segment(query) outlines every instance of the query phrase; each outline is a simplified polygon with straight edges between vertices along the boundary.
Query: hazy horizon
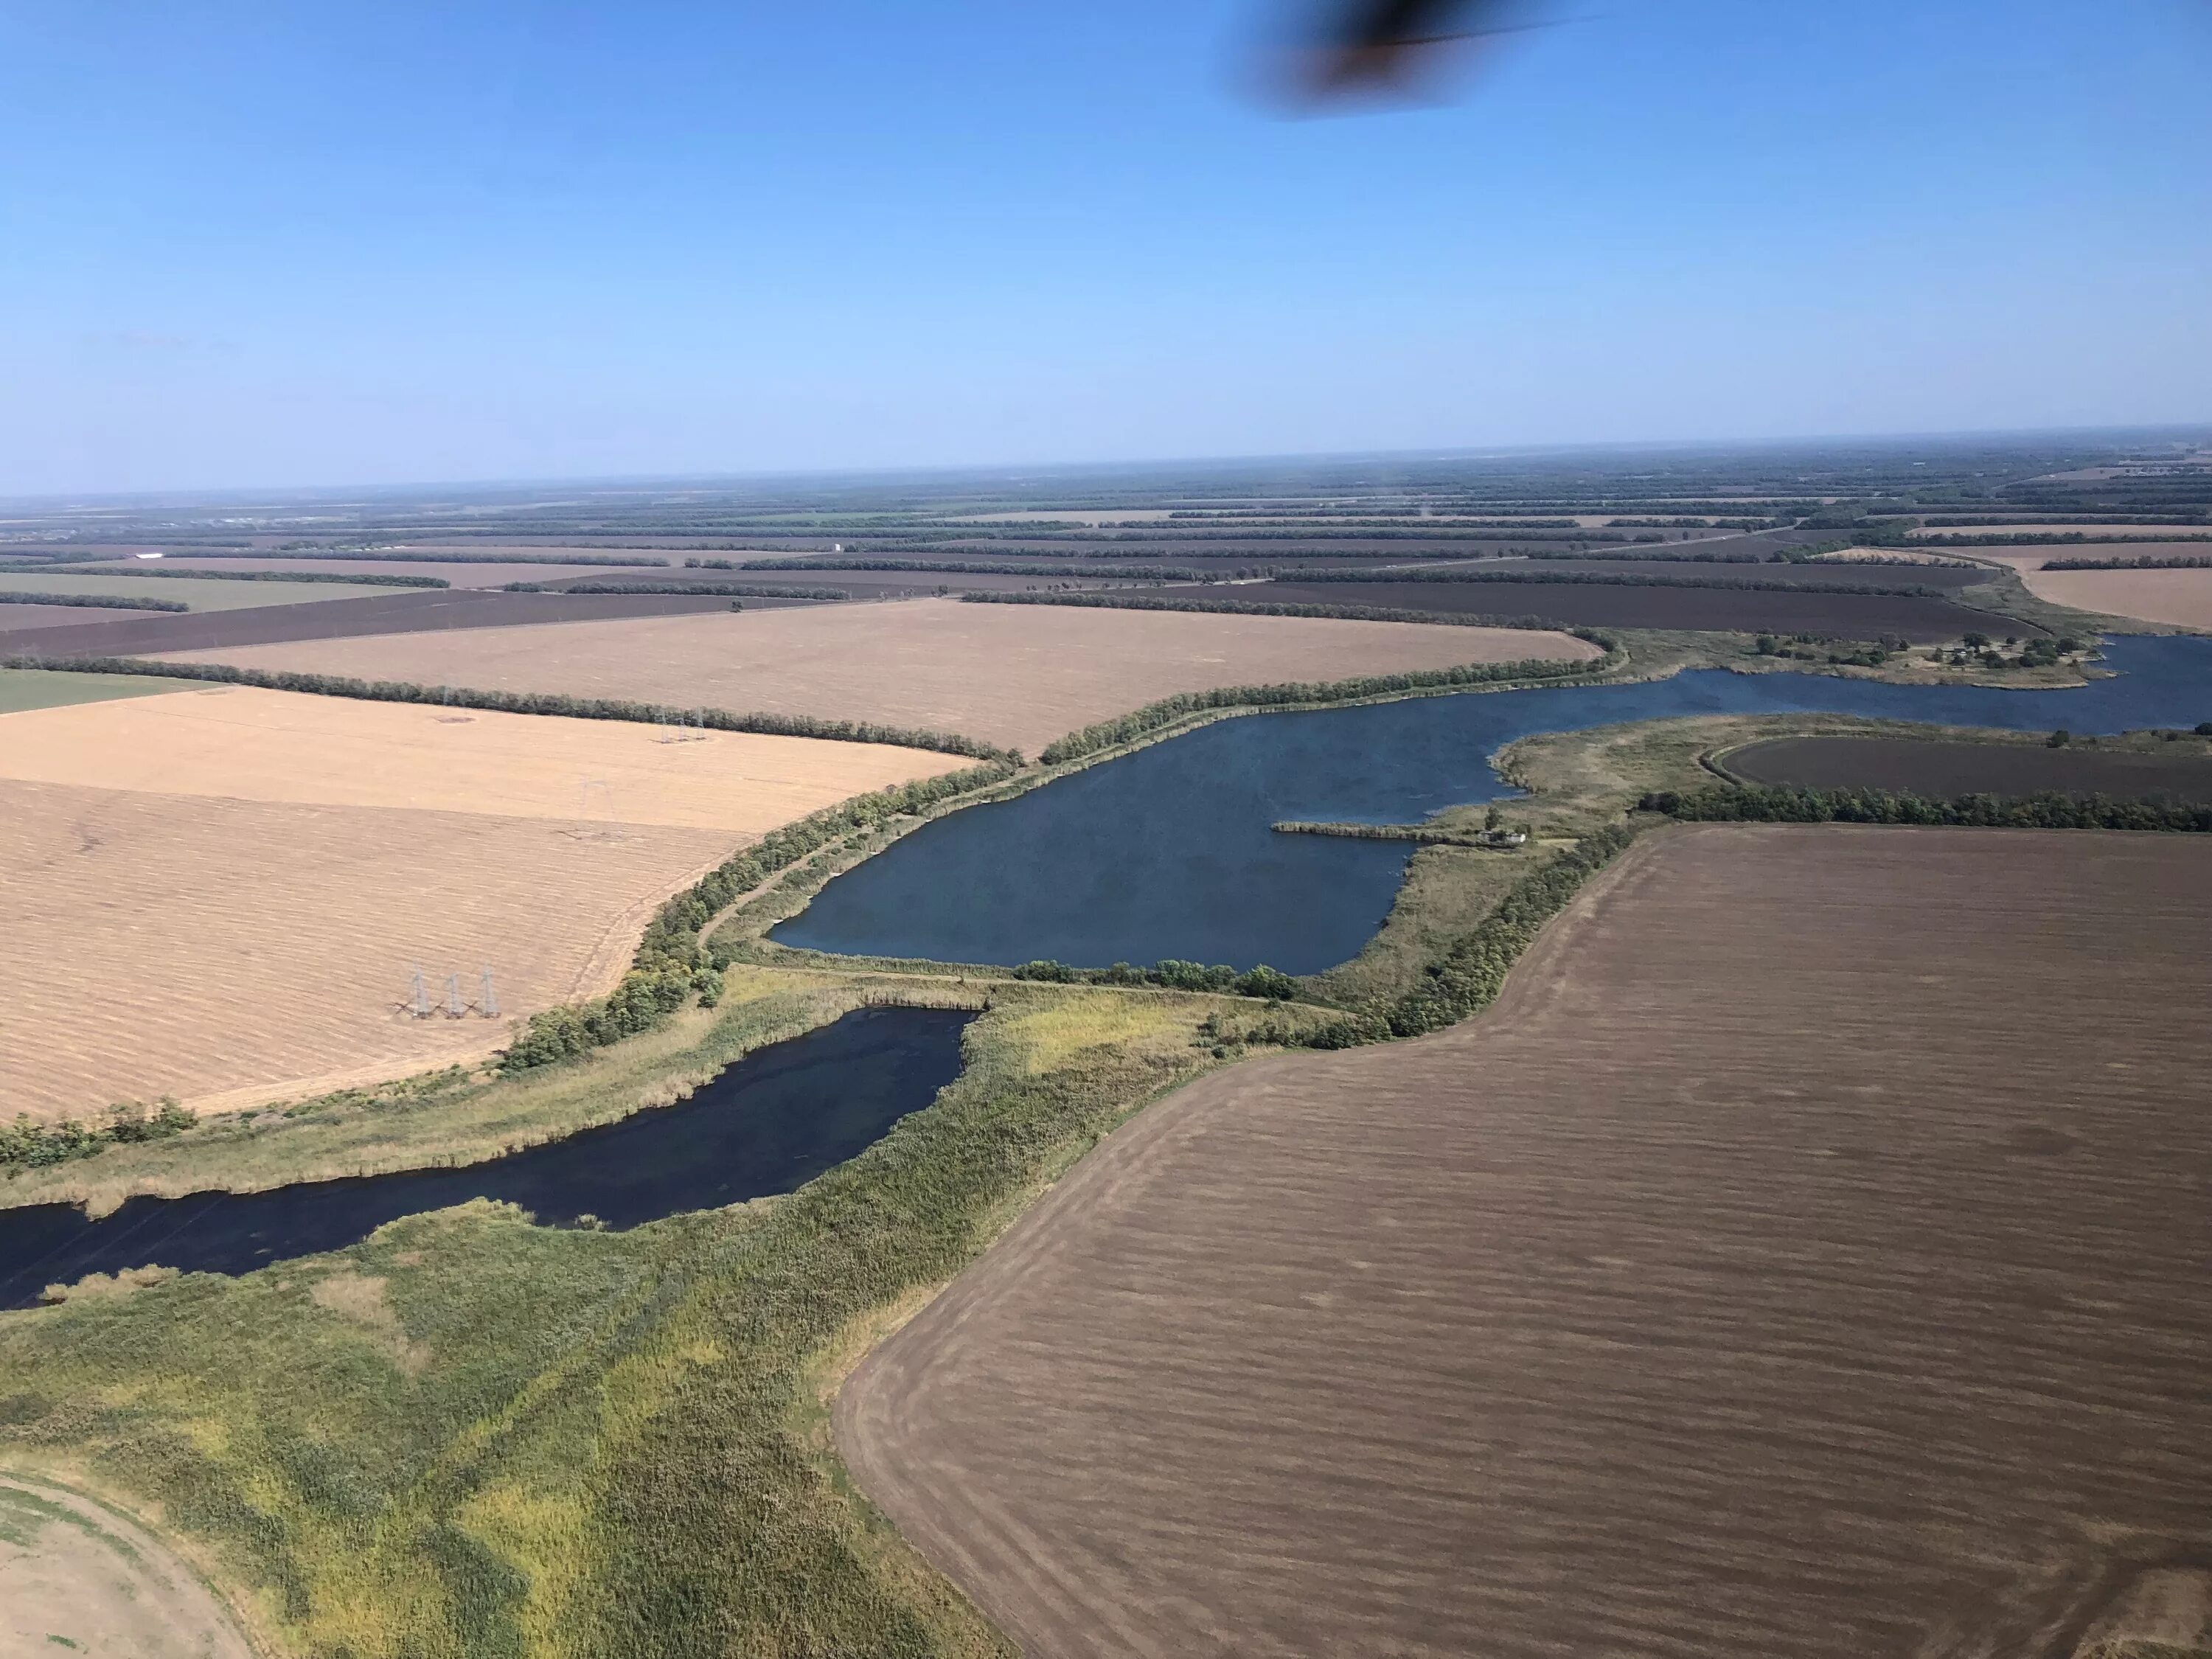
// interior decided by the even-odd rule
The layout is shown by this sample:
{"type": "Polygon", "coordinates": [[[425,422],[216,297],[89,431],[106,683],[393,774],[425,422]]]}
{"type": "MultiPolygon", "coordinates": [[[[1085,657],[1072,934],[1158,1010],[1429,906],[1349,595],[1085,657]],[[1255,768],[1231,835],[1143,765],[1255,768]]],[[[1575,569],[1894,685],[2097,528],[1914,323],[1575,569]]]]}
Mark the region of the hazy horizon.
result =
{"type": "Polygon", "coordinates": [[[0,137],[21,162],[0,185],[0,221],[17,256],[0,270],[0,497],[391,487],[440,479],[560,481],[1158,464],[1200,459],[1828,441],[1814,434],[2144,428],[2212,422],[2212,8],[2185,0],[2093,9],[2066,0],[1781,9],[1739,0],[1637,0],[1512,40],[1447,104],[1343,119],[1278,120],[1228,91],[1224,70],[1255,35],[1257,0],[1135,0],[1059,13],[988,0],[924,13],[869,0],[828,14],[689,3],[546,9],[513,0],[314,10],[219,0],[188,13],[139,4],[0,15],[0,137]]]}

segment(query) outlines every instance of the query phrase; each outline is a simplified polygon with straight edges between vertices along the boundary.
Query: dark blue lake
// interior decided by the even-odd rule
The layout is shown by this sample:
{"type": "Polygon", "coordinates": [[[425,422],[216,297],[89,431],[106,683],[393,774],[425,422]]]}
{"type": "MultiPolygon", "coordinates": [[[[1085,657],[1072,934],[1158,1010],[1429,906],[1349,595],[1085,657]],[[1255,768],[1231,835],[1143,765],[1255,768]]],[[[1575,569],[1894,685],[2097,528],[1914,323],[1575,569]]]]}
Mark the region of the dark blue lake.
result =
{"type": "Polygon", "coordinates": [[[1176,957],[1310,974],[1353,957],[1386,918],[1411,850],[1407,844],[1274,834],[1268,826],[1282,819],[1408,823],[1447,806],[1510,795],[1487,760],[1500,746],[1531,734],[1681,715],[1826,711],[1936,723],[2093,733],[2212,720],[2212,639],[2138,636],[2113,640],[2104,664],[2118,676],[2069,690],[1907,686],[1808,674],[1697,671],[1654,683],[1434,696],[1358,708],[1230,719],[1061,780],[1011,801],[969,809],[924,827],[827,886],[806,911],[772,930],[777,943],[831,952],[1004,964],[1048,957],[1089,967],[1176,957]]]}
{"type": "Polygon", "coordinates": [[[0,1209],[0,1309],[33,1305],[46,1285],[151,1264],[231,1274],[354,1243],[389,1221],[483,1197],[519,1204],[544,1223],[568,1225],[589,1214],[616,1228],[792,1190],[877,1141],[901,1118],[927,1105],[960,1072],[962,1036],[972,1012],[879,1006],[858,1010],[821,1029],[747,1054],[682,1102],[478,1164],[300,1184],[254,1194],[210,1192],[176,1199],[135,1198],[97,1222],[69,1204],[0,1209]]]}

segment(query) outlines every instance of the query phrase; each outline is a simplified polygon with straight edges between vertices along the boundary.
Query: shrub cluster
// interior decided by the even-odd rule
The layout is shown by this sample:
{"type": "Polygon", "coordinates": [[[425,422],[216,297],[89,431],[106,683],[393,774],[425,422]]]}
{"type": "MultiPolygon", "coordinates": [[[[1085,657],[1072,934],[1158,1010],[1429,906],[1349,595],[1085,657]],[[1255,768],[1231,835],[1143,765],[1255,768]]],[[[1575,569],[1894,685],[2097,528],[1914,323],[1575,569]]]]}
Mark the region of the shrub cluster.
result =
{"type": "Polygon", "coordinates": [[[25,1114],[19,1114],[13,1125],[0,1124],[0,1167],[46,1167],[96,1155],[112,1145],[137,1143],[172,1137],[193,1126],[198,1120],[173,1098],[164,1097],[151,1113],[141,1102],[119,1103],[109,1109],[106,1123],[89,1126],[68,1118],[50,1125],[36,1124],[25,1114]]]}
{"type": "Polygon", "coordinates": [[[1217,688],[1211,690],[1177,694],[1111,720],[1097,723],[1055,741],[1039,757],[1045,764],[1055,764],[1126,743],[1202,712],[1237,708],[1264,708],[1347,702],[1395,694],[1529,680],[1572,680],[1606,672],[1618,661],[1617,642],[1601,632],[1577,629],[1565,631],[1601,647],[1607,654],[1594,661],[1577,663],[1550,659],[1472,665],[1436,671],[1415,671],[1335,682],[1217,688]]]}
{"type": "Polygon", "coordinates": [[[1263,964],[1241,974],[1232,967],[1219,964],[1210,966],[1178,959],[1164,959],[1146,969],[1119,962],[1106,969],[1084,969],[1048,958],[1028,962],[1011,970],[1016,979],[1056,983],[1121,986],[1152,986],[1194,991],[1224,992],[1250,997],[1286,1000],[1296,994],[1297,982],[1293,977],[1263,964]]]}
{"type": "Polygon", "coordinates": [[[613,992],[597,1000],[534,1014],[501,1060],[501,1069],[511,1074],[574,1056],[650,1029],[696,994],[709,1006],[719,994],[720,963],[702,943],[700,933],[714,917],[743,894],[833,842],[893,817],[915,813],[952,797],[1002,780],[1018,768],[1019,757],[1006,757],[986,766],[902,785],[854,799],[786,825],[722,864],[684,892],[667,901],[648,925],[629,970],[613,992]]]}
{"type": "Polygon", "coordinates": [[[21,653],[0,659],[0,666],[42,668],[198,679],[275,690],[374,701],[440,704],[501,712],[656,724],[683,720],[710,729],[912,747],[994,762],[1019,759],[1010,751],[959,735],[795,714],[676,708],[636,702],[572,696],[565,694],[495,691],[243,668],[221,664],[155,661],[135,658],[39,656],[21,653]]]}
{"type": "Polygon", "coordinates": [[[1979,827],[2112,830],[2212,833],[2212,805],[2041,793],[2022,796],[1970,794],[1948,799],[1872,789],[1816,789],[1790,786],[1717,785],[1688,793],[1665,791],[1645,794],[1638,809],[1688,821],[1741,821],[1811,823],[1834,823],[1979,827]]]}

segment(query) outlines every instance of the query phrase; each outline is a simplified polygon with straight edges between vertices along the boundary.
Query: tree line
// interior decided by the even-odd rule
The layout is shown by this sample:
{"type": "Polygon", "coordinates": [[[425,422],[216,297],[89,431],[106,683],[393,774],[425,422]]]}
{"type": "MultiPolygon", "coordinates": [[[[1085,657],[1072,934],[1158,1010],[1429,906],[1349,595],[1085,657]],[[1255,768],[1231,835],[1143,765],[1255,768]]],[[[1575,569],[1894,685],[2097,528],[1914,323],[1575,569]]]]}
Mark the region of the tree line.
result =
{"type": "Polygon", "coordinates": [[[784,826],[730,859],[689,889],[665,902],[649,923],[623,978],[606,997],[534,1013],[501,1059],[501,1070],[511,1075],[574,1056],[651,1029],[696,996],[708,1007],[718,999],[724,961],[705,946],[700,932],[739,896],[830,844],[894,817],[915,814],[951,798],[1002,781],[1019,769],[1019,757],[1007,756],[979,768],[895,787],[853,799],[784,826]]]}
{"type": "Polygon", "coordinates": [[[917,572],[1162,581],[1170,580],[1209,581],[1220,580],[1218,574],[1194,567],[964,561],[907,559],[860,556],[833,556],[821,558],[773,557],[738,562],[714,559],[686,559],[687,567],[745,571],[776,571],[816,569],[896,572],[917,572]]]}
{"type": "Polygon", "coordinates": [[[1545,924],[1568,904],[1588,880],[1632,845],[1637,831],[1628,825],[1615,825],[1596,831],[1513,884],[1494,909],[1434,963],[1422,985],[1395,1000],[1380,1000],[1318,1028],[1300,1028],[1272,1019],[1248,1034],[1253,1041],[1334,1049],[1423,1035],[1462,1022],[1494,1001],[1514,964],[1540,934],[1545,924]]]}
{"type": "Polygon", "coordinates": [[[1126,592],[982,592],[961,594],[963,603],[1062,605],[1071,607],[1408,623],[1461,627],[1553,629],[1557,622],[1532,613],[1510,617],[1481,613],[1430,611],[1352,604],[1273,602],[1256,600],[1215,600],[1126,592]]]}
{"type": "Polygon", "coordinates": [[[2075,570],[2188,568],[2212,568],[2212,556],[2146,556],[2107,558],[2060,558],[2044,561],[2039,568],[2048,571],[2075,570]]]}
{"type": "Polygon", "coordinates": [[[1573,681],[1603,674],[1619,664],[1619,647],[1611,637],[1593,629],[1563,630],[1601,647],[1606,654],[1596,660],[1579,663],[1550,659],[1468,665],[1442,670],[1416,671],[1332,682],[1230,687],[1177,694],[1116,718],[1091,726],[1048,744],[1038,758],[1046,765],[1056,764],[1112,748],[1174,725],[1196,714],[1237,708],[1266,708],[1348,702],[1398,694],[1526,681],[1573,681]]]}
{"type": "Polygon", "coordinates": [[[137,658],[47,656],[16,653],[0,659],[0,666],[52,669],[204,680],[300,693],[372,701],[448,705],[496,712],[656,724],[682,721],[714,730],[884,744],[926,750],[996,762],[1020,763],[1019,754],[958,734],[780,713],[738,713],[714,708],[685,708],[623,700],[589,698],[556,693],[512,692],[352,678],[287,671],[264,671],[219,664],[153,661],[137,658]]]}
{"type": "Polygon", "coordinates": [[[69,594],[32,592],[0,592],[0,604],[28,605],[110,610],[148,611],[171,613],[187,613],[191,608],[185,602],[135,596],[69,594]]]}
{"type": "Polygon", "coordinates": [[[563,585],[526,581],[504,584],[500,590],[506,592],[596,595],[694,595],[841,601],[853,597],[848,590],[824,587],[805,588],[714,582],[636,582],[583,581],[563,585]]]}
{"type": "MultiPolygon", "coordinates": [[[[447,579],[422,575],[345,572],[246,570],[153,568],[133,562],[125,573],[103,570],[82,573],[100,575],[125,574],[131,578],[331,584],[444,589],[452,586],[447,579]]],[[[80,574],[57,570],[54,574],[80,574]]]]}
{"type": "Polygon", "coordinates": [[[1106,969],[1081,969],[1051,958],[1024,963],[1011,970],[1013,978],[1042,982],[1108,986],[1155,987],[1193,991],[1224,993],[1267,1000],[1287,1000],[1297,994],[1297,979],[1264,964],[1241,973],[1231,966],[1218,964],[1209,966],[1179,959],[1164,959],[1146,969],[1119,962],[1106,969]]]}
{"type": "Polygon", "coordinates": [[[1499,584],[1542,584],[1722,589],[1823,594],[1830,593],[1947,599],[1947,592],[1925,584],[1898,583],[1821,582],[1817,586],[1773,578],[1723,576],[1665,577],[1625,572],[1513,570],[1384,571],[1326,571],[1299,574],[1300,584],[1352,583],[1499,584]]]}
{"type": "Polygon", "coordinates": [[[1840,823],[1996,828],[2082,829],[2212,833],[2212,806],[2048,792],[2017,796],[1970,794],[1946,799],[1874,789],[1818,789],[1793,786],[1717,785],[1686,793],[1667,791],[1647,793],[1638,802],[1639,810],[1687,821],[1741,821],[1806,823],[1840,823]]]}

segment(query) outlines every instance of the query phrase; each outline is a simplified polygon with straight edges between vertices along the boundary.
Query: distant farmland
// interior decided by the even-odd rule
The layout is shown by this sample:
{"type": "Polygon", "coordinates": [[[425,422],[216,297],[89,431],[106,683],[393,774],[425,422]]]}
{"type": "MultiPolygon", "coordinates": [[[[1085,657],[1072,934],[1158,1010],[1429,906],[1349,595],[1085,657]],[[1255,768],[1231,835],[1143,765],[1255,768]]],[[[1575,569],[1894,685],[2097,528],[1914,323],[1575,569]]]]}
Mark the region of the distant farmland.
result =
{"type": "Polygon", "coordinates": [[[1796,786],[1819,789],[1875,789],[1945,799],[1968,793],[2022,795],[2048,792],[2212,803],[2212,760],[2197,741],[2173,755],[2124,753],[2076,747],[1826,736],[1773,739],[1749,744],[1716,757],[1728,772],[1753,783],[1796,786]]]}
{"type": "Polygon", "coordinates": [[[1316,681],[1535,657],[1581,660],[1598,655],[1595,647],[1557,633],[1433,627],[1407,623],[982,605],[921,599],[896,605],[837,605],[617,623],[396,636],[177,654],[176,659],[500,690],[547,691],[856,720],[951,732],[1035,751],[1056,737],[1176,692],[1243,684],[1316,681]]]}
{"type": "MultiPolygon", "coordinates": [[[[1650,586],[1532,582],[1272,582],[1240,587],[1222,597],[1268,603],[1346,605],[1511,617],[1533,617],[1564,626],[1812,634],[1856,641],[1896,635],[1920,643],[1955,639],[1969,630],[2027,635],[2044,631],[2033,625],[1936,598],[1826,592],[1808,584],[1802,592],[1685,586],[1673,581],[1650,586]]],[[[1874,574],[1862,570],[1851,579],[1881,585],[1874,574]]],[[[1899,586],[1917,580],[1916,572],[1899,572],[1899,586]]],[[[1753,565],[1743,574],[1756,578],[1764,569],[1753,565]]]]}
{"type": "Polygon", "coordinates": [[[1030,1653],[1663,1655],[1674,1659],[1990,1659],[2062,1655],[2143,1569],[2206,1559],[2212,1435],[2212,1220],[2201,1187],[2212,1143],[2201,1086],[2211,1062],[2212,847],[2197,839],[2076,833],[1726,827],[1655,837],[1553,927],[1484,1018],[1418,1043],[1257,1061],[1195,1084],[1109,1137],[971,1270],[861,1366],[836,1403],[838,1443],[865,1490],[1030,1653]]]}
{"type": "MultiPolygon", "coordinates": [[[[2202,630],[2212,630],[2212,568],[2158,569],[2069,570],[2022,569],[2022,579],[2038,597],[2078,609],[2202,630]]],[[[2081,550],[2046,549],[2049,557],[2087,556],[2081,550]]],[[[2212,552],[2212,544],[2191,550],[2198,556],[2212,552]]]]}
{"type": "Polygon", "coordinates": [[[117,1099],[170,1093],[205,1106],[236,1104],[477,1058],[503,1044],[516,1017],[609,988],[659,900],[775,825],[849,796],[961,765],[957,758],[914,749],[720,732],[695,741],[648,725],[490,714],[221,688],[0,715],[0,1000],[20,1040],[0,1044],[0,1111],[84,1115],[117,1099]],[[458,973],[465,1000],[477,1001],[481,969],[493,967],[500,1018],[416,1019],[401,1009],[419,963],[435,998],[458,973]]]}
{"type": "MultiPolygon", "coordinates": [[[[0,653],[131,655],[247,647],[276,641],[305,641],[595,619],[614,619],[729,611],[730,599],[707,594],[578,595],[422,589],[388,592],[341,584],[315,585],[319,603],[275,605],[206,615],[132,615],[120,611],[99,629],[17,628],[0,606],[0,653]]],[[[210,581],[204,586],[252,592],[289,585],[210,581]]],[[[150,589],[192,588],[193,582],[149,580],[140,586],[150,589]]],[[[749,600],[750,606],[772,607],[793,601],[749,600]]]]}

